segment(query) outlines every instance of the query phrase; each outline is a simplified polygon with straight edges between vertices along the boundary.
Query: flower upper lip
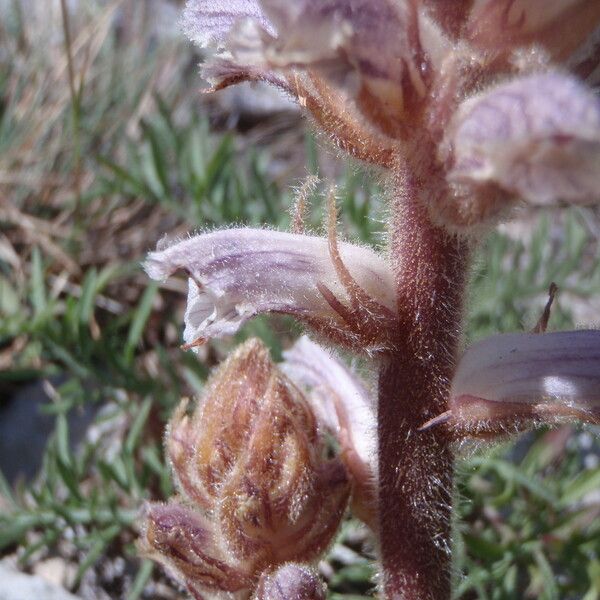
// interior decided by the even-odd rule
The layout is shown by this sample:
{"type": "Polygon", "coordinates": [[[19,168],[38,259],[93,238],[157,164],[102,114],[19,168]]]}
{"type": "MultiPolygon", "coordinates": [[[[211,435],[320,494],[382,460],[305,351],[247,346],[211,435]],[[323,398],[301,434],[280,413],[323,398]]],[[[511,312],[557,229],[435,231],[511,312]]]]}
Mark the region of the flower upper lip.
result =
{"type": "Polygon", "coordinates": [[[525,333],[496,335],[475,344],[466,350],[459,362],[452,383],[448,411],[423,424],[422,430],[446,424],[459,439],[471,437],[501,435],[535,423],[552,423],[557,421],[578,419],[593,423],[600,423],[600,330],[580,330],[548,333],[525,333]]]}

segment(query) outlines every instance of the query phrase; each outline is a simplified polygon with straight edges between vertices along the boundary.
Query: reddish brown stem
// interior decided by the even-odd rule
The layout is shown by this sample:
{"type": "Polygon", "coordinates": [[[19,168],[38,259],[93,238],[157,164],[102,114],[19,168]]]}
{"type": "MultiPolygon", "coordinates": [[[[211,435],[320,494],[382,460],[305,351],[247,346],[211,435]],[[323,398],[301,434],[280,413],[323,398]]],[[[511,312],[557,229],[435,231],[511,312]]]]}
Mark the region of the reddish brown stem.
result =
{"type": "Polygon", "coordinates": [[[460,340],[463,300],[468,268],[469,244],[433,225],[421,200],[427,193],[441,193],[431,183],[436,171],[429,168],[430,178],[418,180],[410,170],[404,168],[398,173],[391,236],[391,256],[396,276],[399,310],[401,316],[400,347],[382,363],[379,380],[378,425],[379,447],[379,498],[380,534],[384,592],[386,600],[448,600],[450,596],[450,539],[452,500],[453,460],[449,437],[442,426],[426,431],[417,431],[423,423],[447,410],[448,392],[460,340]]]}

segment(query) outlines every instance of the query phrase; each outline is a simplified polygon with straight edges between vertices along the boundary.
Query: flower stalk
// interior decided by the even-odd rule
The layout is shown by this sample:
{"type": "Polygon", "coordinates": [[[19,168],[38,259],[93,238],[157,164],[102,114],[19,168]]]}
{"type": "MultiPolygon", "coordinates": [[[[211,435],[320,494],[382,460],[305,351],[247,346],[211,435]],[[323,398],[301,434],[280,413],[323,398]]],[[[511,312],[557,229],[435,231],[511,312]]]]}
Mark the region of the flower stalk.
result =
{"type": "Polygon", "coordinates": [[[399,166],[396,176],[398,184],[393,200],[394,223],[391,241],[391,261],[396,267],[395,272],[402,332],[405,344],[385,357],[380,368],[378,391],[379,499],[380,539],[386,597],[396,599],[442,599],[450,596],[450,527],[452,504],[453,455],[450,435],[442,428],[426,432],[418,431],[423,422],[445,410],[448,404],[452,377],[458,355],[463,315],[463,302],[469,265],[470,244],[432,224],[419,196],[430,193],[424,179],[419,179],[399,166]]]}

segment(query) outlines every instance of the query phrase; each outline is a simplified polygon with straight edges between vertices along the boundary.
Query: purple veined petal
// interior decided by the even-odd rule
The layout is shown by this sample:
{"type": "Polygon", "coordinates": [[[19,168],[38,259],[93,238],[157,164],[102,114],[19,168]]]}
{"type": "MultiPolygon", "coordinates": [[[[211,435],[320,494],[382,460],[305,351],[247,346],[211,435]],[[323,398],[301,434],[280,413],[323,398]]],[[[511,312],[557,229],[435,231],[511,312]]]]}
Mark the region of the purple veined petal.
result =
{"type": "MultiPolygon", "coordinates": [[[[199,235],[149,254],[144,267],[152,279],[163,280],[179,270],[189,273],[188,301],[185,317],[184,341],[189,344],[205,339],[234,334],[249,318],[262,313],[281,313],[293,315],[310,323],[330,323],[339,320],[339,315],[320,291],[322,284],[341,302],[346,298],[345,288],[339,280],[328,253],[328,242],[323,238],[258,229],[229,229],[199,235]]],[[[342,243],[339,248],[345,264],[356,281],[370,296],[395,313],[395,301],[393,276],[384,259],[368,248],[342,243]]]]}
{"type": "Polygon", "coordinates": [[[188,0],[184,9],[182,21],[183,28],[190,39],[202,47],[223,47],[234,24],[239,21],[246,19],[256,20],[264,28],[269,31],[273,29],[260,6],[259,0],[229,0],[225,1],[219,0],[188,0]]]}
{"type": "Polygon", "coordinates": [[[582,330],[539,334],[507,334],[490,337],[468,348],[459,362],[451,387],[450,411],[442,420],[450,421],[457,430],[475,433],[495,430],[497,422],[500,430],[517,426],[524,418],[548,423],[559,419],[572,418],[600,423],[600,331],[582,330]]]}
{"type": "Polygon", "coordinates": [[[370,0],[298,0],[292,3],[281,0],[261,0],[264,11],[276,27],[281,52],[289,53],[293,63],[293,54],[298,53],[298,61],[306,53],[308,63],[333,57],[342,49],[350,55],[357,69],[379,74],[384,74],[396,69],[399,75],[402,71],[401,59],[409,59],[407,34],[409,10],[407,4],[381,0],[374,2],[370,0]],[[315,53],[315,46],[324,53],[320,60],[315,53]]]}
{"type": "Polygon", "coordinates": [[[352,446],[361,460],[372,471],[376,472],[376,431],[375,408],[372,398],[362,382],[358,378],[335,354],[312,341],[309,337],[303,336],[288,350],[283,353],[285,361],[281,366],[283,371],[299,386],[310,390],[313,407],[324,425],[335,434],[342,427],[348,430],[352,446]]]}
{"type": "Polygon", "coordinates": [[[387,0],[298,0],[291,2],[284,0],[233,0],[226,4],[217,0],[188,0],[183,18],[184,28],[190,37],[201,46],[216,46],[230,51],[239,64],[264,67],[266,62],[272,66],[330,66],[338,70],[341,62],[373,79],[391,80],[399,84],[404,76],[409,62],[409,76],[416,81],[421,79],[417,67],[412,68],[414,48],[410,48],[418,36],[418,23],[410,3],[387,0]]]}
{"type": "Polygon", "coordinates": [[[307,336],[303,336],[288,350],[284,352],[284,361],[280,367],[295,384],[308,391],[308,397],[321,424],[336,437],[341,449],[341,457],[353,480],[353,508],[355,515],[374,528],[376,521],[373,487],[378,474],[377,453],[377,426],[373,398],[358,377],[334,354],[312,341],[307,336]]]}
{"type": "Polygon", "coordinates": [[[165,504],[150,503],[146,505],[143,517],[143,532],[141,542],[141,550],[145,555],[162,564],[181,582],[185,582],[190,591],[202,588],[216,598],[221,591],[233,594],[242,590],[245,598],[252,585],[252,575],[230,564],[227,551],[221,547],[220,536],[215,533],[214,526],[208,518],[199,512],[176,502],[165,504]]]}
{"type": "Polygon", "coordinates": [[[453,119],[447,141],[453,153],[453,167],[449,174],[449,181],[484,185],[492,183],[515,195],[532,202],[547,203],[563,200],[582,203],[599,201],[600,192],[600,101],[594,93],[572,77],[557,73],[523,77],[498,86],[464,102],[453,119]]]}
{"type": "MultiPolygon", "coordinates": [[[[275,33],[268,31],[255,20],[239,21],[232,30],[227,46],[237,63],[266,71],[273,70],[287,73],[309,71],[361,103],[363,115],[384,132],[396,138],[398,124],[391,125],[405,112],[407,98],[423,98],[427,92],[422,73],[423,65],[429,60],[423,52],[419,38],[421,34],[431,43],[443,40],[443,35],[434,35],[433,23],[424,12],[420,15],[411,2],[398,2],[391,0],[299,0],[292,2],[281,0],[262,0],[261,4],[265,14],[273,25],[275,33]]],[[[437,48],[431,48],[430,56],[438,58],[440,53],[437,48]]]]}

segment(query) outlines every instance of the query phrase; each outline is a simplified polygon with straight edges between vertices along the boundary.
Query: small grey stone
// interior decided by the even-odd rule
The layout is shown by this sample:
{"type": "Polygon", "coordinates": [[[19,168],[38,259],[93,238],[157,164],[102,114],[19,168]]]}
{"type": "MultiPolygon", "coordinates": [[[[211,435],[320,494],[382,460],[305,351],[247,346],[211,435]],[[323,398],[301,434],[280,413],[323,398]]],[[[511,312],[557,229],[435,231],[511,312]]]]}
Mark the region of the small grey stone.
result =
{"type": "Polygon", "coordinates": [[[62,588],[52,584],[37,576],[33,576],[22,573],[16,570],[5,561],[0,561],[0,600],[30,600],[34,599],[47,600],[79,600],[79,597],[73,595],[62,588]]]}

